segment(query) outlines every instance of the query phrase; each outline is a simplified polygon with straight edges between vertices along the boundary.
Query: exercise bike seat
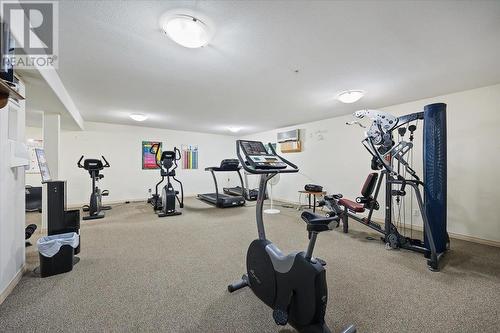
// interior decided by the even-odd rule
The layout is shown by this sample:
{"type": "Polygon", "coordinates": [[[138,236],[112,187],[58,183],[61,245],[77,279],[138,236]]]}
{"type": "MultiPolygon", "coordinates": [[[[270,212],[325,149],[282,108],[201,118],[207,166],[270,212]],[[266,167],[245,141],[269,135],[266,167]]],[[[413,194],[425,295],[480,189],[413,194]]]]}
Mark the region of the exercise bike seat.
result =
{"type": "Polygon", "coordinates": [[[334,221],[337,222],[339,221],[339,216],[326,217],[306,211],[301,214],[301,217],[307,225],[307,231],[314,232],[320,232],[330,230],[330,223],[334,221]]]}

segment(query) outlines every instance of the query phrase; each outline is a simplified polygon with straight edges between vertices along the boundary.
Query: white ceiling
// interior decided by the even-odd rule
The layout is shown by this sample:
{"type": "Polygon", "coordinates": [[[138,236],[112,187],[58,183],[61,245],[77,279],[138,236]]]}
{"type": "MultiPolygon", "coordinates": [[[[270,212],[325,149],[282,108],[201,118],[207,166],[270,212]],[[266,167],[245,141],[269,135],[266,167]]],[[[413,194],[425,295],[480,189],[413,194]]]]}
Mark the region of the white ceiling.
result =
{"type": "Polygon", "coordinates": [[[242,134],[346,114],[365,107],[376,108],[492,84],[500,82],[500,1],[365,1],[187,1],[60,1],[60,54],[59,75],[85,120],[129,124],[137,124],[128,118],[128,113],[141,112],[151,116],[143,125],[148,126],[228,134],[227,126],[243,127],[242,134]],[[216,25],[216,34],[210,46],[199,49],[187,49],[177,45],[159,32],[158,19],[164,11],[180,7],[192,9],[207,15],[216,25]],[[347,89],[362,89],[367,91],[366,97],[356,104],[344,105],[334,99],[336,92],[347,89]]]}

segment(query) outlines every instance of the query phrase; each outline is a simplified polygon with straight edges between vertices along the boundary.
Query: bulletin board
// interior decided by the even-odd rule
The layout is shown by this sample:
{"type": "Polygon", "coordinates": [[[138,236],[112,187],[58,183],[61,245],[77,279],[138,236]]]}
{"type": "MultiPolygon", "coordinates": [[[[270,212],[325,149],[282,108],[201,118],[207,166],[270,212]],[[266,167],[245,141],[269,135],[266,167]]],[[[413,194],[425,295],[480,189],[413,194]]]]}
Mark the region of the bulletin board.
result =
{"type": "Polygon", "coordinates": [[[161,155],[162,149],[162,142],[156,141],[142,141],[142,169],[145,170],[150,170],[159,169],[157,162],[157,157],[158,155],[158,159],[161,155]],[[157,154],[153,153],[151,153],[151,148],[155,146],[156,146],[158,147],[159,151],[157,154]]]}
{"type": "Polygon", "coordinates": [[[34,140],[30,139],[27,143],[27,146],[30,157],[29,164],[29,169],[25,171],[27,172],[25,173],[32,174],[36,174],[40,173],[39,165],[38,164],[37,157],[35,149],[42,149],[43,147],[43,140],[34,140]]]}
{"type": "Polygon", "coordinates": [[[181,146],[182,154],[182,165],[183,169],[198,169],[198,146],[194,145],[183,145],[181,146]]]}

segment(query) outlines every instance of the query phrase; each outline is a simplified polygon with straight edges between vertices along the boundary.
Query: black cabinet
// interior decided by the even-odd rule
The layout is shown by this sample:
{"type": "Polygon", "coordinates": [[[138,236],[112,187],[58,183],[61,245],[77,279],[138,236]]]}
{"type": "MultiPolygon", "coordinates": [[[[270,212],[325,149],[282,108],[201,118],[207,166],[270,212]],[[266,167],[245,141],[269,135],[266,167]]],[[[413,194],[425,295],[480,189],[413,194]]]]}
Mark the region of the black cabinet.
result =
{"type": "MultiPolygon", "coordinates": [[[[66,181],[51,181],[46,182],[47,188],[47,227],[48,235],[63,234],[61,233],[75,232],[80,236],[80,210],[66,210],[66,181]]],[[[80,253],[80,244],[75,250],[75,254],[80,253]]]]}

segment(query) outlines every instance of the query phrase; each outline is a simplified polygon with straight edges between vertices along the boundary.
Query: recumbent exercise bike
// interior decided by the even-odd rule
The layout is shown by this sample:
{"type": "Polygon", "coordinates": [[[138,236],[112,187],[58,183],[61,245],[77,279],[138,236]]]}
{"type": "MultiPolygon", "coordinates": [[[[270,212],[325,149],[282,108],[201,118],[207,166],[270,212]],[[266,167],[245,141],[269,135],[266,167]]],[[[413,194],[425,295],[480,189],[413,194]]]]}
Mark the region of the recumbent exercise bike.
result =
{"type": "MultiPolygon", "coordinates": [[[[236,145],[238,159],[245,170],[252,174],[260,174],[260,182],[256,208],[258,238],[251,243],[248,249],[246,262],[247,272],[240,280],[228,286],[229,293],[247,286],[253,291],[256,296],[273,309],[273,318],[277,325],[289,324],[301,333],[331,333],[324,319],[327,303],[327,291],[326,272],[322,264],[312,256],[317,236],[321,232],[329,230],[331,222],[337,221],[339,217],[323,217],[310,212],[303,212],[301,216],[307,226],[310,241],[306,252],[293,252],[289,254],[282,253],[278,247],[266,238],[263,217],[263,205],[268,181],[279,173],[298,173],[298,167],[277,154],[269,144],[272,153],[268,153],[263,143],[255,141],[237,140],[236,145]],[[240,154],[243,150],[244,157],[240,154]]],[[[352,333],[356,332],[355,326],[350,325],[343,333],[352,333]]]]}
{"type": "Polygon", "coordinates": [[[102,196],[109,196],[109,190],[100,190],[97,185],[98,181],[105,177],[99,172],[105,168],[111,167],[106,159],[102,156],[101,156],[105,164],[99,159],[85,159],[82,166],[81,162],[85,156],[83,154],[77,163],[78,168],[83,168],[88,171],[92,180],[92,192],[90,197],[90,201],[89,205],[82,206],[82,210],[85,212],[89,211],[89,215],[82,218],[83,220],[100,219],[105,217],[104,212],[100,212],[103,210],[110,210],[112,206],[102,206],[102,196]]]}

